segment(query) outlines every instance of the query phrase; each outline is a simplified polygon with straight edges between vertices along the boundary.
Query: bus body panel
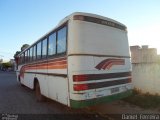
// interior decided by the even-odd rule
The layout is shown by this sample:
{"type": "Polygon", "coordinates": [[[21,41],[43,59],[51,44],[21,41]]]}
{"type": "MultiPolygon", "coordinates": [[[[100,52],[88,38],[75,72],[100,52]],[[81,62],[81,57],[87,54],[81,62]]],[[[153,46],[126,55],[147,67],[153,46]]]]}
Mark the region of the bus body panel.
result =
{"type": "Polygon", "coordinates": [[[61,77],[57,77],[49,76],[48,79],[48,83],[49,95],[48,97],[63,104],[68,105],[69,98],[67,97],[69,97],[68,94],[68,79],[66,78],[61,77]],[[60,87],[59,85],[60,83],[60,87]]]}
{"type": "Polygon", "coordinates": [[[17,76],[17,81],[26,86],[30,88],[31,89],[35,88],[34,87],[33,83],[34,85],[34,79],[32,79],[36,77],[36,75],[34,74],[26,73],[29,72],[36,73],[36,70],[27,70],[23,72],[22,71],[22,67],[26,65],[19,65],[18,68],[19,71],[16,72],[17,76]]]}
{"type": "Polygon", "coordinates": [[[107,26],[94,23],[87,22],[83,21],[74,20],[73,22],[72,20],[72,26],[70,26],[72,30],[69,40],[68,47],[68,54],[91,54],[98,55],[125,56],[130,56],[129,51],[129,47],[128,43],[127,32],[119,29],[107,26]]]}
{"type": "Polygon", "coordinates": [[[70,102],[71,106],[76,108],[88,106],[98,104],[100,100],[102,102],[106,102],[113,97],[113,98],[119,99],[127,96],[131,94],[131,90],[133,87],[131,81],[131,66],[128,41],[127,32],[119,29],[94,23],[91,23],[83,21],[76,20],[71,22],[70,29],[69,35],[70,36],[68,43],[68,71],[70,87],[70,102]],[[91,80],[74,81],[74,76],[79,75],[79,79],[87,79],[87,75],[91,80]],[[74,90],[75,85],[77,85],[79,90],[74,90]],[[116,74],[111,77],[108,78],[109,74],[116,74]],[[108,96],[109,98],[102,100],[101,99],[108,96]],[[91,77],[95,75],[95,79],[91,77]],[[88,87],[89,85],[89,89],[84,87],[88,87]],[[89,101],[91,102],[83,102],[85,101],[89,101]],[[101,85],[104,87],[99,87],[101,85]],[[115,98],[114,96],[119,96],[115,98]],[[95,104],[90,104],[92,102],[95,104]],[[96,100],[96,102],[92,101],[96,100]],[[107,76],[105,77],[102,76],[107,76]]]}
{"type": "Polygon", "coordinates": [[[130,59],[128,58],[123,58],[125,61],[125,65],[114,65],[109,69],[105,69],[100,70],[94,67],[99,63],[99,58],[102,61],[106,59],[110,59],[112,58],[105,57],[81,56],[70,56],[69,55],[68,60],[70,64],[67,66],[70,68],[69,71],[70,95],[71,99],[73,98],[71,97],[81,100],[95,98],[98,96],[98,97],[107,95],[108,92],[110,96],[111,92],[111,89],[117,87],[119,87],[119,91],[116,92],[118,93],[132,89],[131,83],[129,82],[125,84],[121,84],[114,86],[115,85],[106,87],[92,89],[79,91],[76,91],[72,88],[74,88],[73,84],[83,84],[98,83],[116,80],[127,79],[131,79],[131,72],[130,59]],[[76,82],[73,81],[73,76],[76,75],[95,75],[95,79],[93,78],[94,79],[84,81],[76,82]],[[79,96],[85,96],[85,93],[89,95],[87,97],[82,98],[76,97],[79,96]],[[108,74],[113,74],[111,73],[115,73],[115,75],[111,77],[107,77],[108,74]],[[96,74],[99,77],[101,78],[96,78],[96,74]],[[105,77],[103,78],[104,75],[106,75],[106,79],[105,77]],[[74,96],[74,94],[77,94],[77,96],[74,96]],[[103,92],[103,91],[107,93],[105,94],[103,92]],[[104,95],[100,95],[100,94],[104,94],[104,95]],[[101,77],[102,75],[102,79],[101,77]],[[99,92],[100,91],[102,92],[99,92]],[[84,94],[81,94],[82,93],[84,94]],[[89,97],[90,95],[90,98],[89,97]]]}
{"type": "Polygon", "coordinates": [[[22,66],[23,66],[23,72],[17,72],[17,81],[19,81],[18,78],[19,75],[21,80],[20,82],[26,86],[32,89],[34,89],[34,80],[37,79],[40,85],[41,94],[44,95],[44,96],[59,102],[66,105],[69,105],[68,88],[68,78],[63,76],[57,76],[60,75],[66,75],[67,77],[67,67],[64,69],[53,69],[48,61],[52,61],[56,59],[58,58],[55,58],[55,59],[51,59],[47,61],[45,61],[45,66],[41,64],[41,69],[39,66],[39,62],[34,63],[30,64],[30,68],[28,68],[28,65],[21,65],[18,69],[22,70],[22,66]],[[37,66],[35,67],[33,69],[33,66],[37,66]],[[58,86],[61,85],[62,87],[58,86]]]}

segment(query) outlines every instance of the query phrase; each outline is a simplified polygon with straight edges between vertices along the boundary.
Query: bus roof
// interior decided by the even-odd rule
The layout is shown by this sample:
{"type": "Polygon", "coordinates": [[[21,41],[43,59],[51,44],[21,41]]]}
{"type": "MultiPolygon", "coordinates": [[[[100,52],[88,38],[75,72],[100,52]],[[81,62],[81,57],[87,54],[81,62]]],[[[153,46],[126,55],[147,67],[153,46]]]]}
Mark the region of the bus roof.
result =
{"type": "Polygon", "coordinates": [[[75,12],[67,16],[59,22],[58,26],[64,23],[70,19],[74,18],[73,17],[73,16],[78,15],[87,16],[101,19],[110,21],[121,25],[125,27],[127,27],[125,25],[113,19],[99,15],[91,13],[79,12],[75,12]]]}

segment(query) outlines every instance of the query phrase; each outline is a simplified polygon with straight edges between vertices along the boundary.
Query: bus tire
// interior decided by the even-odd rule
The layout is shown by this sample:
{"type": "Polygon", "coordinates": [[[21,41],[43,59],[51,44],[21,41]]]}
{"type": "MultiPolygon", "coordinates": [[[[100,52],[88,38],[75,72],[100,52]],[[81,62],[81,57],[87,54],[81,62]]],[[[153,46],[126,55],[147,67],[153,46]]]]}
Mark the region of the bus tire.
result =
{"type": "Polygon", "coordinates": [[[45,98],[41,93],[39,82],[36,82],[35,87],[35,93],[37,102],[41,102],[45,101],[45,98]]]}
{"type": "Polygon", "coordinates": [[[22,87],[26,86],[21,83],[21,79],[19,75],[19,82],[22,87]]]}

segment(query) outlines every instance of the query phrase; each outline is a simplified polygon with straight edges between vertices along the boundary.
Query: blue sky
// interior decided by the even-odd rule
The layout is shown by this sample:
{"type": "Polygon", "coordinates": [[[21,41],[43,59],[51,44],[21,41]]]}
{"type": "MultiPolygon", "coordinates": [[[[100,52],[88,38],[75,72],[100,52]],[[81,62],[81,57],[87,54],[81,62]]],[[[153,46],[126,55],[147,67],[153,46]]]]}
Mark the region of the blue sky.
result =
{"type": "Polygon", "coordinates": [[[148,44],[150,47],[154,47],[158,48],[158,53],[160,53],[160,11],[160,0],[91,0],[87,0],[89,1],[83,0],[48,0],[0,0],[0,57],[6,60],[12,58],[15,52],[20,50],[21,46],[26,43],[31,44],[47,32],[56,26],[58,22],[66,16],[76,11],[93,13],[108,17],[116,20],[124,24],[128,27],[128,37],[130,45],[144,45],[148,44]]]}

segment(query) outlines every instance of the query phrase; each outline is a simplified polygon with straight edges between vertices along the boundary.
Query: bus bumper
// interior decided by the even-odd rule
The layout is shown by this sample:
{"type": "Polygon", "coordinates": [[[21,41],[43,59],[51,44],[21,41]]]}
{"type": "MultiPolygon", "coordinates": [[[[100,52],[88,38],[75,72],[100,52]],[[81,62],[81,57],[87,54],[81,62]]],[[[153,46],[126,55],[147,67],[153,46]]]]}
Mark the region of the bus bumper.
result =
{"type": "Polygon", "coordinates": [[[132,90],[130,90],[120,93],[108,96],[106,96],[98,98],[86,100],[81,100],[77,101],[79,100],[74,100],[70,99],[70,107],[75,108],[81,108],[89,106],[91,106],[99,104],[111,102],[117,100],[130,96],[132,94],[132,90]]]}

